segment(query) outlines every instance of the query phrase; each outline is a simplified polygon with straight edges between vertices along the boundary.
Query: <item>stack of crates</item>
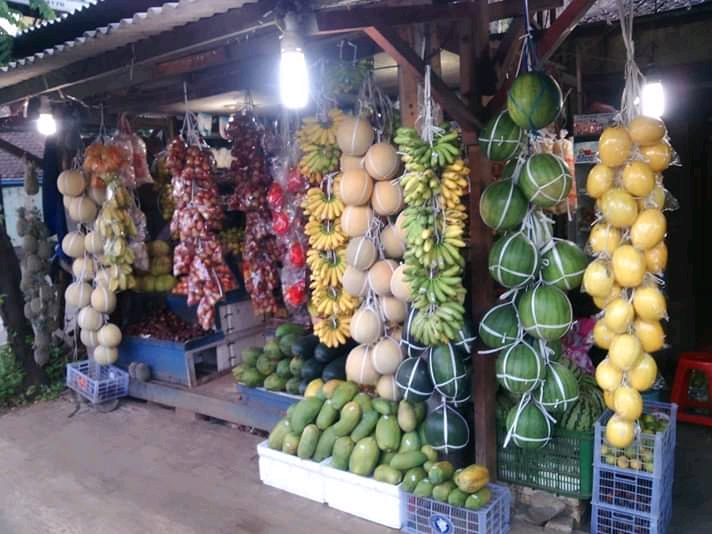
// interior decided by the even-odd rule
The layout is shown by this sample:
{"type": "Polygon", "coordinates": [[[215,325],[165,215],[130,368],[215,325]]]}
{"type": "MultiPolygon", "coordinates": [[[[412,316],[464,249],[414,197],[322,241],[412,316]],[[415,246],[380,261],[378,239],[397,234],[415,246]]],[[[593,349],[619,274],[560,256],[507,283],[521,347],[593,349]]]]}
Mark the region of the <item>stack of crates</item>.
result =
{"type": "Polygon", "coordinates": [[[613,414],[608,410],[595,425],[594,480],[592,503],[591,534],[665,534],[670,523],[672,510],[672,489],[674,474],[674,463],[677,405],[655,402],[646,402],[642,418],[646,420],[645,429],[655,428],[655,433],[640,432],[633,444],[624,450],[609,446],[605,439],[606,424],[613,414]]]}

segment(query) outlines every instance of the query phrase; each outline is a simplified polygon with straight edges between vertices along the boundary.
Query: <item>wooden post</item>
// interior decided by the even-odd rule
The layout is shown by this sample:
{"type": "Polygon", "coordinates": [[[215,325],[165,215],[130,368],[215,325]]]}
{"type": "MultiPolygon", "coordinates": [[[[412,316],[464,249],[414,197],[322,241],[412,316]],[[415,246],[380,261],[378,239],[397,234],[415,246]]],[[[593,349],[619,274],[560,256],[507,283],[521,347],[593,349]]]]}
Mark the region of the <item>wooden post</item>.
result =
{"type": "MultiPolygon", "coordinates": [[[[414,127],[418,116],[418,80],[412,71],[399,64],[398,71],[399,97],[401,120],[401,124],[405,127],[414,127]]],[[[414,26],[409,26],[403,28],[400,32],[401,36],[412,48],[415,43],[415,30],[414,26]]]]}

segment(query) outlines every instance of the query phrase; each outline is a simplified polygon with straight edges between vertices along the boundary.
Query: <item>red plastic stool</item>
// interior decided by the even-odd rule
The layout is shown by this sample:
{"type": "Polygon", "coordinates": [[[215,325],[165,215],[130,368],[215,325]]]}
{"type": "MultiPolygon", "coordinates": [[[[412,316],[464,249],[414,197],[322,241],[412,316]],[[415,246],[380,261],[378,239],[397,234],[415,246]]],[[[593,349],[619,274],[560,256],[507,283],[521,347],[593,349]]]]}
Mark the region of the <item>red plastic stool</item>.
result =
{"type": "Polygon", "coordinates": [[[707,409],[712,414],[712,352],[688,352],[681,355],[677,364],[671,395],[671,402],[678,404],[677,420],[684,422],[712,427],[712,416],[686,413],[685,409],[707,409]],[[699,401],[690,399],[688,395],[690,374],[691,370],[696,370],[703,374],[707,380],[708,396],[709,401],[699,401]]]}

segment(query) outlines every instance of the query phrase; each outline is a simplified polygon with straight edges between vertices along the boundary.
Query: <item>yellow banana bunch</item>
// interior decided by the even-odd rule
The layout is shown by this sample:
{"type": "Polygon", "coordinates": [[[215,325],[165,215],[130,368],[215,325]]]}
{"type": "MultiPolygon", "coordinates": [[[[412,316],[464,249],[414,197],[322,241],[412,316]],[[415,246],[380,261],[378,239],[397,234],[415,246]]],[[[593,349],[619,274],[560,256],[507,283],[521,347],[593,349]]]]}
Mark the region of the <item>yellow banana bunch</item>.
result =
{"type": "Polygon", "coordinates": [[[322,251],[312,248],[307,253],[307,264],[313,274],[312,286],[317,282],[324,286],[336,286],[340,284],[346,267],[345,256],[346,251],[345,247],[340,247],[339,249],[322,251]]]}
{"type": "Polygon", "coordinates": [[[309,245],[313,248],[324,251],[327,250],[334,250],[345,245],[346,241],[346,237],[341,228],[340,220],[323,219],[323,220],[312,218],[305,224],[305,233],[308,237],[309,245]]]}
{"type": "Polygon", "coordinates": [[[327,194],[319,187],[313,187],[308,190],[302,203],[302,207],[308,216],[312,216],[318,219],[338,219],[342,214],[344,207],[343,203],[334,193],[327,194]]]}
{"type": "Polygon", "coordinates": [[[340,315],[350,315],[360,303],[360,298],[352,296],[347,293],[340,287],[326,286],[328,287],[315,287],[312,283],[312,300],[319,315],[323,316],[340,315]]]}
{"type": "Polygon", "coordinates": [[[331,315],[318,321],[314,326],[314,332],[318,337],[320,341],[329,347],[336,347],[345,343],[350,331],[350,326],[351,314],[345,314],[343,315],[331,315]]]}
{"type": "Polygon", "coordinates": [[[456,162],[446,167],[443,171],[441,178],[440,205],[448,209],[457,209],[465,212],[465,208],[461,201],[468,188],[468,180],[470,169],[466,166],[462,160],[457,160],[456,162]]]}
{"type": "Polygon", "coordinates": [[[315,117],[307,117],[302,120],[302,125],[296,134],[297,140],[301,147],[311,144],[332,145],[336,145],[336,130],[344,117],[344,113],[339,108],[332,108],[327,113],[327,119],[324,123],[315,117]]]}

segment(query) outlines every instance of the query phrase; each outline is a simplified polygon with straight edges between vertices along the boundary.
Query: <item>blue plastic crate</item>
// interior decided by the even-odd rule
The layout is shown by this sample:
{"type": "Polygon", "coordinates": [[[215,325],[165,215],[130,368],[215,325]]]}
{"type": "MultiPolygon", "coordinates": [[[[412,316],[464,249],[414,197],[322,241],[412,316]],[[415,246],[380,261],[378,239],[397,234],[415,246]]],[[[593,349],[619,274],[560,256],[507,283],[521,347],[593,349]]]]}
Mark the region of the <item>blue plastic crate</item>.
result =
{"type": "Polygon", "coordinates": [[[92,360],[78,361],[66,364],[66,385],[94,404],[110,401],[128,395],[129,379],[128,373],[114,366],[102,366],[92,360]]]}
{"type": "Polygon", "coordinates": [[[666,534],[668,528],[670,523],[672,511],[671,506],[664,510],[663,514],[656,517],[645,514],[638,514],[630,512],[624,512],[617,509],[601,505],[592,504],[591,521],[591,534],[666,534]]]}
{"type": "Polygon", "coordinates": [[[672,490],[674,471],[674,465],[670,463],[668,468],[660,479],[639,471],[633,475],[629,470],[612,467],[608,468],[599,467],[594,470],[594,486],[593,503],[621,511],[641,513],[653,517],[664,515],[666,509],[672,508],[672,490]]]}
{"type": "Polygon", "coordinates": [[[404,522],[402,530],[409,534],[508,534],[510,530],[510,518],[512,498],[507,487],[496,484],[487,485],[492,493],[492,500],[487,506],[479,510],[473,510],[457,507],[425,497],[417,497],[411,494],[403,494],[401,502],[404,509],[402,515],[404,522]]]}

